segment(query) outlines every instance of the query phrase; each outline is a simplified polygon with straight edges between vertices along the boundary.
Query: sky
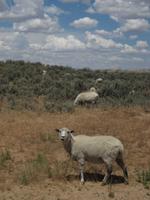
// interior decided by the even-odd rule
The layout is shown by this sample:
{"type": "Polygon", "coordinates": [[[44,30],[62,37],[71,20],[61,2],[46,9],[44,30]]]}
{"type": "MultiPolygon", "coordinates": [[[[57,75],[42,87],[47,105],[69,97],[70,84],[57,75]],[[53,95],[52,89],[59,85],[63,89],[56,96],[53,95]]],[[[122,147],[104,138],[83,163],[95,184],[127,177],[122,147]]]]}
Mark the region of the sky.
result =
{"type": "Polygon", "coordinates": [[[0,60],[23,60],[33,62],[40,62],[44,64],[57,65],[62,65],[77,68],[106,69],[150,69],[150,0],[31,0],[0,0],[0,60]]]}

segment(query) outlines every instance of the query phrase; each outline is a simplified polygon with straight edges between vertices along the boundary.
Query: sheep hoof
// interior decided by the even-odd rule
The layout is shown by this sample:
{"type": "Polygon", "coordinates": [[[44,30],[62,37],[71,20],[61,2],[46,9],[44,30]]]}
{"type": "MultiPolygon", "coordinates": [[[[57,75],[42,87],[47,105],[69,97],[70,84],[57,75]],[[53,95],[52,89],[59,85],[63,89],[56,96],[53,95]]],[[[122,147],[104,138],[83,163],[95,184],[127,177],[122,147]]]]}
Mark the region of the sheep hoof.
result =
{"type": "Polygon", "coordinates": [[[105,186],[107,183],[106,182],[102,182],[101,185],[101,186],[105,186]]]}
{"type": "Polygon", "coordinates": [[[82,186],[83,185],[86,183],[83,181],[80,182],[82,186]]]}
{"type": "Polygon", "coordinates": [[[124,183],[126,185],[130,184],[129,183],[128,180],[125,180],[124,183]]]}

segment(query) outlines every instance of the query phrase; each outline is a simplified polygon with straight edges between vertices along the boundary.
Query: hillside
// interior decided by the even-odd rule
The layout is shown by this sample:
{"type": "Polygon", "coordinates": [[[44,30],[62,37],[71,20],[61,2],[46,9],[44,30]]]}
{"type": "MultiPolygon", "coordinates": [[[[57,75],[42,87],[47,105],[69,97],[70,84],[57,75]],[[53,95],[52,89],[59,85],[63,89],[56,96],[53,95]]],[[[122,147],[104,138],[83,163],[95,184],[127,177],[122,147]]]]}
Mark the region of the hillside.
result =
{"type": "Polygon", "coordinates": [[[149,105],[150,99],[150,72],[122,71],[118,70],[114,71],[104,70],[77,69],[73,69],[68,67],[43,65],[40,63],[32,63],[21,61],[8,61],[4,62],[0,62],[0,91],[1,109],[3,108],[19,110],[38,110],[55,112],[56,111],[73,111],[73,101],[78,93],[89,89],[90,87],[95,86],[97,89],[100,96],[99,101],[99,105],[149,105]],[[102,82],[95,85],[95,81],[97,78],[101,78],[104,80],[102,82]]]}

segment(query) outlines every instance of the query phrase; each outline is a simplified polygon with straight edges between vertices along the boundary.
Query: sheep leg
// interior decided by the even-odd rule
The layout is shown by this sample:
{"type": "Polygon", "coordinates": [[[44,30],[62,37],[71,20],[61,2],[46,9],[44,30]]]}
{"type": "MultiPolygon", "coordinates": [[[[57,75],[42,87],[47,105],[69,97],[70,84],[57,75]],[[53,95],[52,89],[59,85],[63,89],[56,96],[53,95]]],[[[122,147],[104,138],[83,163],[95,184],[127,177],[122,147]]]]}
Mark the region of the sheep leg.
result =
{"type": "Polygon", "coordinates": [[[107,172],[105,176],[104,177],[103,182],[102,180],[102,185],[106,185],[107,184],[110,177],[111,177],[112,169],[112,164],[111,163],[105,162],[107,170],[107,172]]]}
{"type": "Polygon", "coordinates": [[[80,174],[80,178],[81,184],[84,184],[84,159],[79,159],[79,164],[80,174]]]}
{"type": "Polygon", "coordinates": [[[127,184],[128,184],[128,174],[127,167],[126,167],[122,158],[117,158],[116,161],[119,166],[120,166],[123,171],[124,177],[124,183],[127,184]]]}

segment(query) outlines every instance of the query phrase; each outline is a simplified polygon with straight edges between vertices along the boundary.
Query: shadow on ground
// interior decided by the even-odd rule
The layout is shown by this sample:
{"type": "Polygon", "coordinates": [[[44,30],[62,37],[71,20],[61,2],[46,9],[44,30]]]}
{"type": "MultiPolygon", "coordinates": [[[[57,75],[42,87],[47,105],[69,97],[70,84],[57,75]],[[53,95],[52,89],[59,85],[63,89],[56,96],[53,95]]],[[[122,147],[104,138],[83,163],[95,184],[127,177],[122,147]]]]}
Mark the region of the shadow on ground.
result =
{"type": "MultiPolygon", "coordinates": [[[[85,181],[96,182],[102,182],[102,181],[104,177],[104,175],[97,173],[84,173],[85,181]]],[[[124,177],[115,175],[112,175],[110,181],[112,184],[119,184],[124,183],[124,177]]],[[[80,180],[80,179],[79,175],[69,175],[66,177],[68,181],[79,180],[80,180]]]]}

